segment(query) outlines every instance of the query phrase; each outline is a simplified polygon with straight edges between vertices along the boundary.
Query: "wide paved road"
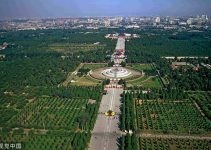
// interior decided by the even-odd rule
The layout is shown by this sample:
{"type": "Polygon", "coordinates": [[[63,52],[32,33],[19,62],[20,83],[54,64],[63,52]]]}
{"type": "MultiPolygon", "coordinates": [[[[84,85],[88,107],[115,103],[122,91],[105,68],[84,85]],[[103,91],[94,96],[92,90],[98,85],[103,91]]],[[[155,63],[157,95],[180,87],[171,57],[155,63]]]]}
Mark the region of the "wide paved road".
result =
{"type": "Polygon", "coordinates": [[[99,112],[92,135],[91,141],[89,149],[92,150],[114,150],[118,149],[118,145],[117,140],[118,139],[120,134],[119,123],[120,106],[121,104],[120,99],[120,95],[123,91],[123,89],[111,88],[108,89],[108,94],[104,95],[101,102],[99,112]],[[104,113],[109,110],[116,111],[117,115],[110,117],[105,116],[104,113]]]}

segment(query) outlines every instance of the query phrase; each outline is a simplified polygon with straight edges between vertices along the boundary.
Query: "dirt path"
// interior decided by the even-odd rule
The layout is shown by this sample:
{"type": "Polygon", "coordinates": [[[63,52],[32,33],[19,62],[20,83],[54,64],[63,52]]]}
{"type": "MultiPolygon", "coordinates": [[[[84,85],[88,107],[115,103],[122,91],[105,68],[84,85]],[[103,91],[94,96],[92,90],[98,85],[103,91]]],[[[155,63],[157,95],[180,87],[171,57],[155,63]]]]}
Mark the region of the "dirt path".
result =
{"type": "Polygon", "coordinates": [[[74,72],[70,72],[67,77],[67,78],[62,84],[62,86],[66,86],[70,83],[73,78],[77,73],[80,68],[83,67],[84,64],[82,62],[76,69],[74,72]]]}
{"type": "Polygon", "coordinates": [[[205,115],[201,109],[196,102],[197,101],[193,101],[194,104],[202,116],[206,116],[205,115]]]}
{"type": "Polygon", "coordinates": [[[149,76],[147,79],[143,80],[141,84],[139,85],[141,86],[146,82],[155,77],[157,76],[149,76]]]}

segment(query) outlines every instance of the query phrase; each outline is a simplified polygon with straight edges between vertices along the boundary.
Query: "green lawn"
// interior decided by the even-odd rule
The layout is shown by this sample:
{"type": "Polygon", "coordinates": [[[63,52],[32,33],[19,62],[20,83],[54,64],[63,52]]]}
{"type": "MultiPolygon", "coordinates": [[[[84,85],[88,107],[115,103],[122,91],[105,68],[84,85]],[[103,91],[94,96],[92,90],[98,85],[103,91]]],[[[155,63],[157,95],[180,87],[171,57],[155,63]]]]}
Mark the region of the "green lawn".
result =
{"type": "Polygon", "coordinates": [[[160,88],[161,86],[159,78],[156,76],[157,77],[151,76],[145,76],[141,77],[137,79],[129,81],[128,82],[129,86],[131,85],[133,86],[137,86],[147,88],[160,88]]]}
{"type": "Polygon", "coordinates": [[[75,79],[74,77],[75,82],[73,82],[69,85],[83,86],[96,86],[101,84],[101,81],[99,81],[95,79],[94,79],[91,77],[87,75],[86,76],[78,77],[78,75],[75,79]]]}
{"type": "Polygon", "coordinates": [[[136,70],[140,71],[153,70],[152,66],[150,65],[152,64],[132,64],[131,67],[136,70]]]}
{"type": "Polygon", "coordinates": [[[147,79],[145,83],[144,81],[141,85],[142,87],[149,88],[160,88],[161,86],[160,81],[158,77],[154,77],[150,78],[148,81],[147,79]]]}
{"type": "Polygon", "coordinates": [[[46,48],[48,49],[56,51],[65,53],[69,53],[81,51],[99,50],[101,50],[105,48],[107,46],[104,44],[100,45],[88,44],[83,44],[67,43],[53,43],[55,44],[51,44],[46,48]]]}

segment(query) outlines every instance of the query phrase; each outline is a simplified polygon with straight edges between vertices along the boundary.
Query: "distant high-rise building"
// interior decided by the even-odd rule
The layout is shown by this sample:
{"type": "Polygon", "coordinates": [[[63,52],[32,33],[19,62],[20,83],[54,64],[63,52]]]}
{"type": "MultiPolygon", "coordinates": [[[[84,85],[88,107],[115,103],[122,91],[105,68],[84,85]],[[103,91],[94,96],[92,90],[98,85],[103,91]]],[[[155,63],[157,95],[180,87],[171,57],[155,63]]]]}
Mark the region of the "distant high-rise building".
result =
{"type": "Polygon", "coordinates": [[[175,21],[174,20],[170,20],[169,22],[171,25],[175,24],[175,21]]]}
{"type": "Polygon", "coordinates": [[[193,18],[189,18],[187,21],[188,26],[189,25],[193,24],[194,20],[193,18]]]}
{"type": "Polygon", "coordinates": [[[155,23],[160,23],[160,17],[156,17],[155,19],[155,23]]]}
{"type": "Polygon", "coordinates": [[[208,16],[206,15],[202,15],[201,18],[203,22],[209,21],[208,20],[208,16]]]}
{"type": "Polygon", "coordinates": [[[123,21],[123,17],[119,17],[119,20],[120,22],[123,21]]]}
{"type": "Polygon", "coordinates": [[[133,17],[131,17],[130,20],[132,22],[136,19],[133,17]]]}
{"type": "Polygon", "coordinates": [[[168,15],[165,19],[166,22],[169,22],[170,18],[168,15]]]}
{"type": "Polygon", "coordinates": [[[111,23],[110,20],[106,20],[105,19],[104,24],[106,27],[110,26],[111,23]]]}
{"type": "Polygon", "coordinates": [[[93,23],[94,20],[92,19],[88,19],[88,23],[93,23]]]}

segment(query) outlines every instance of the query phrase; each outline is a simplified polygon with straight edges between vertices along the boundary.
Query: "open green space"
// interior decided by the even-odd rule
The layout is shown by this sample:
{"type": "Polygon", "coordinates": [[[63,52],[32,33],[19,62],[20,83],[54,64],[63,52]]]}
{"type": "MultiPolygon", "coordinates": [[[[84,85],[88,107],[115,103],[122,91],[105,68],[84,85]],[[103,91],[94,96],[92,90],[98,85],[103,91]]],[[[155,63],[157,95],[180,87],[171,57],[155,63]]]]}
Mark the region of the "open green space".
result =
{"type": "Polygon", "coordinates": [[[45,48],[53,51],[55,51],[65,53],[65,54],[70,53],[82,51],[98,50],[103,50],[106,46],[107,45],[100,44],[96,45],[98,44],[85,44],[87,43],[83,44],[67,43],[55,43],[53,44],[52,44],[45,48]]]}
{"type": "Polygon", "coordinates": [[[143,82],[144,81],[148,79],[148,77],[147,76],[143,76],[137,79],[131,80],[130,81],[129,79],[128,84],[131,84],[135,86],[141,85],[143,82]]]}
{"type": "Polygon", "coordinates": [[[85,76],[79,76],[81,77],[77,76],[73,78],[74,82],[70,83],[70,85],[83,86],[96,86],[101,85],[102,81],[97,81],[99,80],[94,79],[88,75],[83,75],[85,76]]]}
{"type": "Polygon", "coordinates": [[[136,79],[128,80],[127,85],[128,87],[135,86],[145,88],[159,88],[163,87],[160,85],[162,85],[159,78],[158,77],[155,69],[152,64],[128,64],[128,67],[138,71],[141,72],[142,72],[143,75],[140,77],[136,79]]]}
{"type": "Polygon", "coordinates": [[[128,86],[132,85],[133,86],[141,87],[146,88],[158,88],[162,87],[160,81],[160,79],[156,76],[145,76],[141,77],[137,79],[128,81],[128,86]]]}
{"type": "Polygon", "coordinates": [[[88,74],[89,72],[102,67],[104,67],[108,64],[102,63],[89,63],[91,64],[85,63],[78,71],[78,72],[72,79],[72,83],[70,83],[70,85],[83,86],[96,86],[101,85],[102,81],[95,79],[88,74]]]}
{"type": "Polygon", "coordinates": [[[141,83],[141,87],[148,88],[161,88],[162,86],[162,85],[159,78],[156,76],[154,77],[150,77],[141,83]]]}
{"type": "Polygon", "coordinates": [[[129,66],[136,70],[142,72],[143,70],[146,74],[147,73],[150,71],[154,71],[154,67],[153,69],[151,64],[129,64],[129,66]]]}

